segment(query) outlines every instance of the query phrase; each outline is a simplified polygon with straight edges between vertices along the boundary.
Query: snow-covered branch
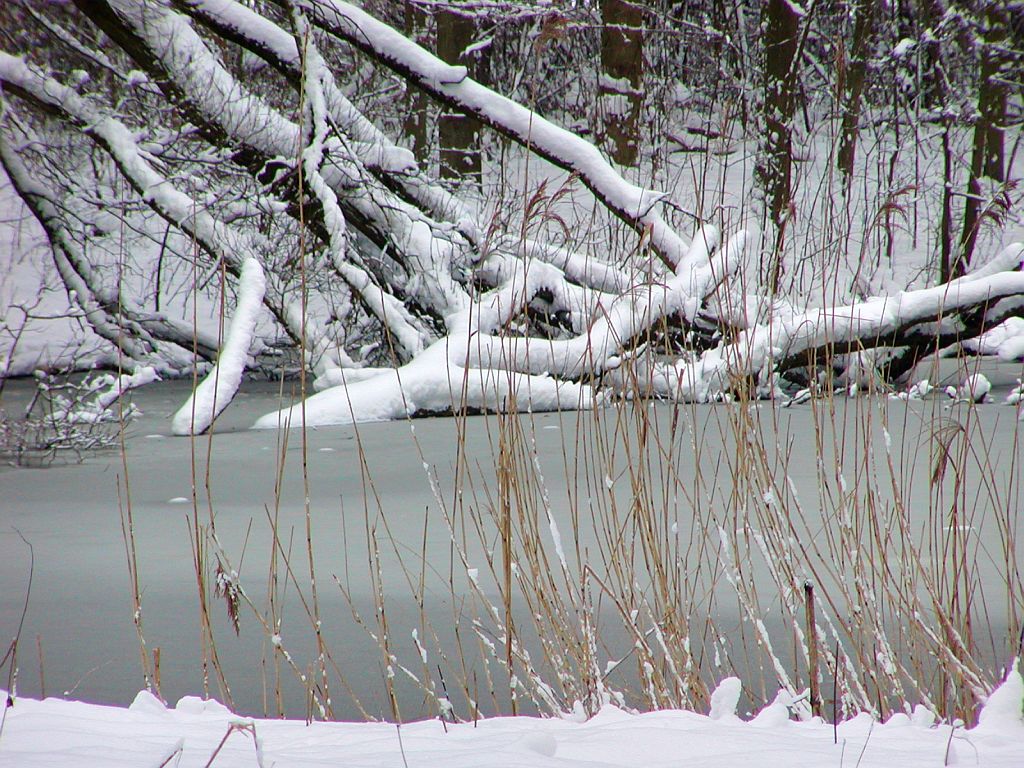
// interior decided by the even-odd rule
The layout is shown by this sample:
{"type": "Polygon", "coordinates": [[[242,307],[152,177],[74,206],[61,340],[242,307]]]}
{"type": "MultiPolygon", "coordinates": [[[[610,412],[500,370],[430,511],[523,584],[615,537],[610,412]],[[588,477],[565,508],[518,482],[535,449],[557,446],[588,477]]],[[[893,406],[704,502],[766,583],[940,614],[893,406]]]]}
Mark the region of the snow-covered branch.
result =
{"type": "Polygon", "coordinates": [[[347,225],[336,195],[321,173],[325,157],[325,145],[330,131],[326,106],[325,84],[331,80],[327,66],[316,45],[310,28],[302,12],[293,8],[293,22],[296,40],[302,51],[302,83],[305,145],[301,154],[303,182],[307,184],[321,207],[331,260],[336,270],[356,291],[373,314],[387,323],[398,347],[411,357],[423,348],[424,341],[422,332],[406,307],[393,296],[379,289],[366,270],[361,268],[347,258],[347,225]]]}
{"type": "MultiPolygon", "coordinates": [[[[300,144],[300,128],[232,77],[195,31],[187,18],[161,5],[115,0],[97,0],[82,9],[129,50],[142,49],[145,53],[138,62],[156,79],[170,84],[179,109],[227,143],[245,146],[245,161],[259,175],[269,166],[292,167],[289,158],[300,144]]],[[[455,259],[452,238],[435,236],[436,227],[423,212],[413,208],[374,179],[344,143],[336,140],[325,142],[325,152],[329,159],[322,169],[323,177],[336,195],[349,223],[359,227],[372,242],[409,262],[409,269],[422,277],[395,285],[441,319],[465,306],[465,293],[444,267],[455,259]]],[[[394,329],[399,353],[408,358],[432,338],[427,328],[404,312],[378,312],[378,321],[394,329]],[[420,342],[408,348],[403,344],[417,335],[420,342]],[[400,322],[414,326],[410,329],[399,328],[400,322]]],[[[351,253],[350,264],[360,269],[359,277],[351,286],[372,311],[381,307],[380,296],[396,292],[379,279],[356,251],[351,253]]],[[[318,217],[318,211],[312,206],[302,212],[304,217],[318,217]]],[[[340,274],[347,282],[350,275],[340,274]]]]}
{"type": "Polygon", "coordinates": [[[49,239],[54,263],[68,293],[71,303],[79,307],[95,332],[137,363],[145,362],[164,374],[175,374],[189,369],[193,363],[190,352],[194,345],[200,355],[211,356],[214,345],[201,333],[157,313],[150,313],[137,306],[118,289],[103,285],[71,236],[52,192],[32,177],[22,160],[12,148],[4,132],[0,129],[0,160],[12,184],[45,231],[49,239]]]}
{"type": "MultiPolygon", "coordinates": [[[[739,264],[747,237],[743,231],[734,235],[720,251],[710,258],[706,254],[692,253],[686,258],[700,266],[691,273],[674,276],[664,283],[640,283],[617,297],[584,333],[567,340],[546,340],[489,333],[477,317],[470,315],[465,322],[472,329],[466,340],[465,358],[473,367],[494,368],[577,379],[590,375],[598,375],[620,363],[619,354],[630,342],[669,315],[679,314],[692,321],[704,298],[739,264]]],[[[691,250],[700,252],[705,246],[695,242],[691,250]]]]}
{"type": "Polygon", "coordinates": [[[244,262],[240,276],[237,305],[216,364],[172,419],[172,432],[177,435],[200,434],[206,431],[217,417],[232,400],[241,383],[248,355],[252,346],[256,323],[266,288],[266,279],[262,268],[255,258],[249,257],[244,262]]]}
{"type": "MultiPolygon", "coordinates": [[[[891,339],[902,330],[923,322],[938,321],[947,314],[989,305],[1004,297],[1024,294],[1024,271],[997,271],[988,274],[972,275],[930,288],[900,292],[893,296],[879,297],[844,306],[819,308],[753,327],[741,332],[735,341],[722,344],[693,360],[660,367],[652,386],[662,394],[685,400],[707,400],[729,390],[735,381],[770,370],[778,361],[826,346],[843,346],[843,350],[876,346],[879,340],[891,339]]],[[[1024,255],[1024,247],[1016,243],[1005,251],[1024,255]]],[[[1003,266],[1018,262],[996,259],[1003,266]]]]}
{"type": "MultiPolygon", "coordinates": [[[[79,127],[107,151],[135,190],[157,213],[189,235],[219,263],[238,276],[242,261],[247,255],[256,256],[273,251],[272,245],[220,221],[155,170],[127,127],[114,118],[100,114],[93,106],[71,89],[33,70],[20,60],[0,51],[0,82],[28,99],[60,113],[79,127]]],[[[295,340],[307,339],[311,359],[326,365],[333,346],[328,339],[317,336],[315,326],[303,322],[304,318],[291,307],[277,303],[267,292],[264,299],[268,307],[295,340]]]]}
{"type": "Polygon", "coordinates": [[[686,257],[688,246],[659,212],[658,205],[665,194],[627,182],[591,143],[556,125],[534,112],[469,78],[465,67],[446,64],[405,36],[356,7],[340,0],[296,0],[315,24],[354,46],[442,102],[471,115],[501,133],[515,140],[555,165],[575,173],[606,207],[649,239],[652,246],[671,269],[690,270],[686,257]]]}
{"type": "MultiPolygon", "coordinates": [[[[337,85],[330,69],[323,73],[322,83],[326,106],[332,120],[349,138],[348,145],[359,157],[367,169],[385,184],[394,188],[407,200],[423,209],[439,222],[452,222],[459,233],[478,249],[481,237],[476,218],[462,201],[419,169],[411,152],[395,143],[356,108],[337,85]]],[[[302,78],[302,61],[292,35],[265,17],[234,0],[177,0],[176,4],[186,13],[211,30],[261,58],[298,86],[302,78]]]]}

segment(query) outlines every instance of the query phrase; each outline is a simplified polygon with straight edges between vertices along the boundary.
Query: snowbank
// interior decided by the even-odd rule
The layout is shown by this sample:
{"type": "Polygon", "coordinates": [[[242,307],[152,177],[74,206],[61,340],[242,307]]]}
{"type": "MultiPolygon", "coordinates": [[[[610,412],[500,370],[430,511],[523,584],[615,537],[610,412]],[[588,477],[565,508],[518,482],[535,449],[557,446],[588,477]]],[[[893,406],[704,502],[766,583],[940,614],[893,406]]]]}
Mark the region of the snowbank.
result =
{"type": "Polygon", "coordinates": [[[269,766],[445,766],[449,768],[493,768],[513,766],[556,768],[641,767],[692,765],[707,768],[754,768],[858,765],[862,768],[932,768],[957,762],[989,768],[1018,768],[1024,764],[1024,731],[1020,711],[1020,676],[1014,667],[1007,682],[990,696],[996,714],[972,731],[935,723],[920,707],[912,716],[897,714],[881,725],[864,714],[834,726],[817,719],[798,723],[784,717],[778,701],[768,706],[774,716],[746,722],[732,715],[731,696],[722,695],[715,713],[718,719],[687,711],[664,711],[635,715],[607,706],[590,720],[522,717],[481,720],[477,723],[445,724],[436,719],[401,725],[378,723],[311,723],[238,717],[216,702],[186,696],[170,709],[145,691],[126,709],[53,699],[38,701],[19,698],[6,712],[0,737],[0,765],[27,768],[65,766],[110,768],[166,765],[187,768],[211,763],[219,768],[269,766]]]}

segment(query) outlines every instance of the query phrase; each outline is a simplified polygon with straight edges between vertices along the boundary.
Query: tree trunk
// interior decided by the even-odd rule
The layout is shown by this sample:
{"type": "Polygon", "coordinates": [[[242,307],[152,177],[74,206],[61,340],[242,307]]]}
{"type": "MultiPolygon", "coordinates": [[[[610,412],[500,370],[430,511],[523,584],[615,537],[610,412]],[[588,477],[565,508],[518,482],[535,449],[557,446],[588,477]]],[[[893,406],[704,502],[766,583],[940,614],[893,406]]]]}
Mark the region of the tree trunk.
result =
{"type": "MultiPolygon", "coordinates": [[[[921,46],[919,106],[927,110],[942,110],[947,100],[947,80],[943,65],[942,41],[932,28],[943,18],[944,8],[941,0],[917,0],[913,8],[922,22],[918,35],[922,39],[921,46]]],[[[954,178],[955,174],[951,141],[952,117],[944,116],[941,140],[943,167],[943,186],[938,237],[939,260],[938,264],[939,282],[946,283],[954,277],[954,235],[953,212],[954,178]]]]}
{"type": "Polygon", "coordinates": [[[921,41],[920,86],[919,90],[921,106],[926,109],[937,109],[944,105],[946,98],[946,82],[942,66],[942,42],[938,34],[934,33],[934,28],[943,18],[945,10],[941,0],[917,0],[914,10],[921,21],[921,26],[917,34],[921,41]]]}
{"type": "MultiPolygon", "coordinates": [[[[440,169],[442,178],[469,180],[480,186],[482,179],[482,162],[480,148],[480,122],[464,113],[445,105],[439,119],[440,169]]],[[[472,17],[459,12],[455,3],[438,7],[436,14],[437,34],[437,55],[448,64],[466,66],[470,77],[476,79],[472,60],[467,60],[461,55],[474,41],[476,27],[472,17]]]]}
{"type": "Polygon", "coordinates": [[[941,283],[945,283],[952,279],[954,270],[953,257],[953,217],[952,210],[953,184],[953,173],[952,150],[950,144],[950,121],[948,117],[944,122],[944,128],[942,136],[943,168],[943,190],[939,238],[940,252],[940,268],[939,279],[941,283]]]}
{"type": "Polygon", "coordinates": [[[601,36],[601,76],[599,88],[603,141],[613,160],[621,165],[634,166],[638,163],[639,126],[643,102],[643,12],[642,7],[626,0],[601,0],[602,23],[601,36]]]}
{"type": "Polygon", "coordinates": [[[972,258],[981,222],[982,198],[982,177],[998,182],[1005,181],[1004,125],[1006,120],[1007,88],[1011,58],[1005,50],[1009,25],[1008,15],[1000,0],[989,0],[979,11],[978,23],[981,27],[980,54],[980,77],[978,97],[978,115],[975,127],[961,242],[961,253],[953,272],[954,276],[961,274],[972,258]]]}
{"type": "Polygon", "coordinates": [[[848,181],[852,176],[855,158],[862,97],[867,71],[867,65],[876,18],[879,7],[878,0],[861,0],[856,6],[856,16],[846,78],[842,119],[841,140],[837,161],[838,167],[848,181]]]}
{"type": "MultiPolygon", "coordinates": [[[[421,165],[428,159],[430,151],[430,138],[428,128],[428,111],[429,99],[420,89],[407,86],[405,102],[406,115],[403,125],[404,133],[409,139],[414,156],[421,165]]],[[[414,0],[405,0],[404,7],[405,34],[412,40],[425,47],[429,47],[428,14],[414,0]]]]}
{"type": "Polygon", "coordinates": [[[791,125],[797,103],[795,84],[791,74],[798,46],[799,26],[801,15],[788,0],[768,0],[764,10],[763,23],[765,63],[764,70],[764,104],[765,132],[757,170],[765,197],[768,215],[776,233],[776,247],[768,277],[769,289],[773,294],[778,290],[781,273],[781,260],[780,255],[785,222],[790,208],[792,185],[792,134],[791,125]]]}

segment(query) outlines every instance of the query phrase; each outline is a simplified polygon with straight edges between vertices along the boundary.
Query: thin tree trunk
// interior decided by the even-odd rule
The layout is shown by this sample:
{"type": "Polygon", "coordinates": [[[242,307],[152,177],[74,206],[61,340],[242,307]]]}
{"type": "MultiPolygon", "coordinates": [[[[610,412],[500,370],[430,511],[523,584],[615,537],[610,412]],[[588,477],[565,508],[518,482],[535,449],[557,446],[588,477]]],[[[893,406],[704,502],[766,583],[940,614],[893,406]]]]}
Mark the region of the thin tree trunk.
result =
{"type": "Polygon", "coordinates": [[[785,222],[790,208],[792,185],[792,123],[797,101],[791,73],[798,46],[800,14],[788,0],[768,0],[764,10],[763,24],[765,53],[764,80],[764,100],[765,136],[758,168],[758,174],[764,191],[769,219],[776,232],[776,247],[768,277],[769,289],[773,294],[778,290],[781,273],[781,260],[780,255],[785,222]]]}
{"type": "MultiPolygon", "coordinates": [[[[943,169],[943,185],[940,222],[938,233],[939,261],[939,283],[945,283],[954,278],[954,240],[952,204],[955,178],[951,142],[951,117],[943,119],[942,147],[943,169]]],[[[923,109],[942,110],[947,100],[947,81],[942,62],[942,43],[939,37],[931,32],[930,26],[921,30],[922,44],[920,70],[920,104],[923,109]]],[[[918,0],[916,7],[919,17],[926,23],[937,24],[944,14],[944,7],[941,0],[918,0]]]]}
{"type": "Polygon", "coordinates": [[[950,121],[946,118],[942,138],[943,160],[943,190],[939,240],[940,238],[940,270],[939,279],[941,283],[945,283],[953,278],[954,266],[952,262],[953,246],[952,200],[953,194],[953,176],[952,153],[950,142],[950,121]]]}
{"type": "Polygon", "coordinates": [[[942,58],[942,43],[939,35],[934,33],[934,26],[938,24],[944,16],[945,9],[942,0],[917,0],[914,10],[921,22],[921,27],[917,33],[922,40],[920,72],[920,83],[919,94],[922,106],[926,109],[940,108],[945,102],[946,94],[946,80],[941,66],[942,58]]]}
{"type": "MultiPolygon", "coordinates": [[[[407,88],[405,101],[406,115],[403,125],[404,134],[409,138],[412,150],[418,162],[422,164],[429,158],[430,146],[428,127],[428,111],[429,99],[421,90],[411,86],[407,88]]],[[[429,47],[428,15],[414,0],[405,0],[404,7],[405,32],[408,37],[424,47],[429,47]]]]}
{"type": "Polygon", "coordinates": [[[953,274],[961,274],[971,260],[979,232],[982,204],[982,177],[999,182],[1005,181],[1004,125],[1006,120],[1007,90],[1005,79],[1008,75],[1009,57],[1004,50],[1009,24],[1008,15],[1000,0],[989,0],[980,11],[979,22],[981,26],[980,77],[978,97],[978,116],[975,127],[961,241],[961,253],[956,266],[960,271],[953,274]]]}
{"type": "Polygon", "coordinates": [[[878,0],[861,0],[856,7],[856,16],[845,85],[841,140],[837,161],[838,167],[848,181],[852,176],[855,159],[862,98],[867,72],[867,65],[878,7],[878,0]]]}
{"type": "MultiPolygon", "coordinates": [[[[479,142],[481,126],[477,120],[446,105],[438,121],[440,150],[440,171],[443,178],[470,180],[480,186],[482,179],[482,162],[479,142]]],[[[437,55],[446,63],[465,66],[471,70],[473,62],[464,60],[462,54],[474,41],[476,27],[472,17],[459,13],[455,4],[438,7],[436,14],[437,36],[436,43],[437,55]]],[[[474,72],[470,70],[469,75],[475,79],[474,72]]]]}
{"type": "Polygon", "coordinates": [[[1019,80],[1020,72],[1012,68],[1012,57],[1005,48],[1010,42],[1009,37],[1010,21],[1008,12],[1001,2],[993,1],[988,3],[986,10],[981,89],[979,96],[979,109],[985,128],[985,145],[982,163],[984,176],[999,182],[1006,182],[1005,143],[1005,129],[1009,86],[1007,82],[1019,80]]]}
{"type": "Polygon", "coordinates": [[[602,0],[601,55],[601,76],[599,92],[603,125],[603,139],[613,160],[621,165],[636,166],[639,156],[639,134],[640,116],[643,105],[643,11],[640,5],[624,0],[602,0]]]}

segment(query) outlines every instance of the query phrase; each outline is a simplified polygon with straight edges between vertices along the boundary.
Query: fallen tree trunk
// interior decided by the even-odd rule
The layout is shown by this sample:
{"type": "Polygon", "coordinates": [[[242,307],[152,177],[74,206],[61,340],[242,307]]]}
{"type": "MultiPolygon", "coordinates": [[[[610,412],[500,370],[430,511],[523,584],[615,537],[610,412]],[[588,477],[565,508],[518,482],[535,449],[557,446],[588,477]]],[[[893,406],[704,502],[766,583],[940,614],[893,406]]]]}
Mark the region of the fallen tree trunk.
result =
{"type": "MultiPolygon", "coordinates": [[[[893,296],[879,297],[844,306],[815,309],[776,321],[757,325],[741,332],[735,341],[724,343],[690,360],[656,366],[651,374],[652,392],[675,399],[705,401],[730,391],[737,380],[773,372],[781,362],[827,347],[845,347],[844,351],[878,347],[881,340],[892,339],[923,322],[937,322],[951,313],[987,307],[1003,297],[1024,294],[1024,272],[1018,270],[972,275],[931,288],[901,292],[893,296]]],[[[1016,244],[1005,251],[1019,263],[1024,254],[1024,245],[1016,244]]]]}
{"type": "Polygon", "coordinates": [[[261,266],[255,258],[248,257],[242,266],[239,295],[237,306],[215,365],[172,419],[172,432],[177,435],[194,435],[206,432],[220,413],[226,408],[234,397],[241,383],[247,360],[253,342],[259,307],[262,302],[266,287],[266,280],[261,266]]]}

